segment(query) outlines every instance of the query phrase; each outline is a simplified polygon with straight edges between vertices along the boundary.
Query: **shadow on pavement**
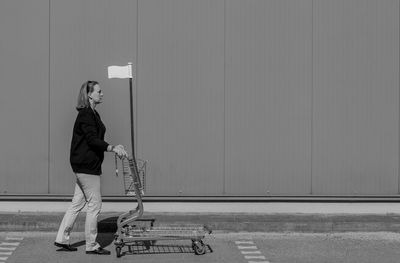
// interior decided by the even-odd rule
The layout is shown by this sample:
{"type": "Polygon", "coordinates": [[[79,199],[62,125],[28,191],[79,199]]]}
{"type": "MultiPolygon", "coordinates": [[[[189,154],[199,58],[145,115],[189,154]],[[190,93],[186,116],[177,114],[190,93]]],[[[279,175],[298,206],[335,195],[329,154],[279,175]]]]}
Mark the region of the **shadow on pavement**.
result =
{"type": "MultiPolygon", "coordinates": [[[[148,246],[142,242],[133,243],[129,243],[125,244],[125,249],[129,251],[122,252],[122,255],[137,254],[157,254],[180,253],[194,253],[193,249],[191,245],[174,244],[174,240],[170,240],[155,244],[148,246]]],[[[117,223],[118,217],[114,216],[112,217],[105,218],[98,222],[98,230],[97,241],[102,247],[106,247],[113,244],[115,238],[115,234],[117,230],[117,223]]],[[[207,253],[213,252],[212,248],[207,244],[205,248],[207,253]]],[[[85,241],[74,243],[73,246],[84,245],[85,241]]]]}
{"type": "Polygon", "coordinates": [[[110,218],[105,218],[98,222],[98,232],[97,241],[102,247],[106,247],[113,243],[116,231],[117,231],[117,221],[118,217],[108,217],[110,218]]]}
{"type": "MultiPolygon", "coordinates": [[[[117,229],[117,221],[118,217],[108,217],[110,218],[105,218],[98,222],[98,230],[97,241],[100,245],[102,247],[106,247],[113,243],[114,239],[114,235],[117,229]]],[[[81,240],[70,245],[73,247],[76,247],[85,246],[85,240],[81,240]]],[[[83,224],[84,226],[84,222],[82,222],[83,224]]]]}
{"type": "MultiPolygon", "coordinates": [[[[191,245],[171,244],[156,244],[149,246],[144,245],[140,244],[133,244],[131,245],[126,245],[127,248],[124,248],[125,251],[122,251],[121,256],[127,255],[144,254],[168,254],[175,253],[173,254],[189,253],[191,254],[195,252],[194,251],[191,245]]],[[[206,245],[205,250],[206,253],[211,253],[213,252],[212,248],[208,245],[206,245]]]]}
{"type": "Polygon", "coordinates": [[[70,245],[73,247],[76,247],[77,248],[81,246],[84,246],[85,244],[85,240],[80,241],[76,242],[70,245]]]}

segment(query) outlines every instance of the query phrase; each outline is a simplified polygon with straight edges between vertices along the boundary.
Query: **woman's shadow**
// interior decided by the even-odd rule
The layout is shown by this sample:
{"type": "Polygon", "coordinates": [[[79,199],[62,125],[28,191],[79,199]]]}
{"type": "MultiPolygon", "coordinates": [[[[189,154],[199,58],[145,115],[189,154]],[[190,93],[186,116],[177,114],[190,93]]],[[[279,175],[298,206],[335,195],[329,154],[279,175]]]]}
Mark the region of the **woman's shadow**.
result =
{"type": "MultiPolygon", "coordinates": [[[[113,243],[117,229],[117,221],[118,217],[114,216],[116,217],[111,217],[105,218],[99,221],[98,224],[98,230],[97,241],[102,248],[106,247],[113,243]]],[[[74,247],[84,246],[85,244],[85,240],[81,240],[70,245],[74,247]]]]}

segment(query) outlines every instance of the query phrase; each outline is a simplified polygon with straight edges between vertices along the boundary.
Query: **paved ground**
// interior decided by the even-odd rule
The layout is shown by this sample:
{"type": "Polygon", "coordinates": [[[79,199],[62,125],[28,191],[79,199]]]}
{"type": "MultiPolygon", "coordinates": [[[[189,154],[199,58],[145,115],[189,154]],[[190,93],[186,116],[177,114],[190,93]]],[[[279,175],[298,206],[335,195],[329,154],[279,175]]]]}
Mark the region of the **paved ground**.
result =
{"type": "Polygon", "coordinates": [[[124,255],[120,258],[116,258],[112,234],[103,232],[98,238],[102,245],[111,251],[113,255],[107,256],[85,255],[84,250],[83,233],[73,233],[74,246],[78,247],[78,252],[59,252],[52,244],[56,232],[0,232],[0,262],[13,263],[22,262],[26,263],[49,262],[59,263],[82,262],[94,262],[99,263],[108,262],[161,262],[165,263],[180,262],[229,263],[233,262],[238,263],[293,263],[334,263],[338,262],[357,263],[398,263],[400,258],[400,234],[384,232],[367,233],[363,232],[353,233],[335,233],[331,234],[311,233],[217,233],[205,239],[213,251],[200,256],[194,255],[190,246],[190,242],[184,241],[171,241],[159,242],[148,250],[138,246],[133,249],[134,254],[124,255]]]}
{"type": "Polygon", "coordinates": [[[207,224],[214,230],[213,234],[205,240],[213,251],[201,256],[194,255],[191,246],[191,241],[170,241],[158,242],[149,251],[140,246],[133,248],[133,254],[125,254],[120,258],[116,258],[115,247],[113,243],[117,217],[123,212],[133,209],[135,205],[131,203],[106,203],[99,219],[99,242],[112,252],[112,256],[103,256],[85,255],[84,250],[84,231],[85,210],[81,213],[76,222],[73,235],[73,243],[80,251],[72,253],[57,251],[53,244],[57,229],[69,202],[0,202],[0,263],[39,262],[133,262],[216,262],[221,263],[230,262],[247,263],[296,262],[300,263],[347,262],[379,263],[400,262],[400,205],[396,203],[274,203],[153,203],[145,204],[144,217],[156,218],[156,224],[207,224]]]}

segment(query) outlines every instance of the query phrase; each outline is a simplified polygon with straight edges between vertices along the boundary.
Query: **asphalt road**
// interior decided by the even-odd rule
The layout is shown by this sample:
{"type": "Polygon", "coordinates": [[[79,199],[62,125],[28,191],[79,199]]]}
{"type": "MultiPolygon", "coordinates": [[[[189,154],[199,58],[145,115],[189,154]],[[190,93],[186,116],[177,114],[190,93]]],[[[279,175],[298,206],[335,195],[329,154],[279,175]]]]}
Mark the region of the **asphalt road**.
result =
{"type": "Polygon", "coordinates": [[[78,248],[78,252],[68,252],[58,251],[53,244],[56,232],[0,232],[0,262],[15,263],[27,263],[50,262],[54,263],[87,262],[94,262],[98,263],[107,262],[160,262],[167,263],[171,262],[243,263],[276,263],[320,263],[331,262],[378,263],[400,262],[400,234],[391,232],[314,234],[290,233],[215,233],[204,240],[213,251],[208,250],[205,255],[195,255],[192,250],[190,241],[168,241],[158,242],[148,250],[140,246],[133,248],[133,254],[125,254],[117,259],[113,242],[113,234],[109,233],[99,234],[99,242],[113,253],[109,256],[85,255],[84,236],[81,232],[72,234],[72,244],[78,248]]]}

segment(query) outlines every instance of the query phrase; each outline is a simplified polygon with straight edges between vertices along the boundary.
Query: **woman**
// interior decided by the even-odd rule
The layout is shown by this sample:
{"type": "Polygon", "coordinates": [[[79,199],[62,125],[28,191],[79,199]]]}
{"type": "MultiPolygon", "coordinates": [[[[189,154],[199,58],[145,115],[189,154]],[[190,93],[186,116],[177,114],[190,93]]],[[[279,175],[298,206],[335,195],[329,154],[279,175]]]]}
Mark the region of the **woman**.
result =
{"type": "Polygon", "coordinates": [[[78,214],[84,207],[87,203],[87,209],[85,226],[86,254],[110,255],[110,251],[104,249],[96,242],[97,232],[97,220],[102,204],[100,185],[101,166],[104,159],[104,151],[116,153],[121,158],[127,157],[127,153],[122,145],[113,146],[104,141],[104,137],[106,129],[97,111],[95,110],[96,106],[102,102],[103,94],[97,81],[86,81],[81,88],[79,94],[76,108],[79,112],[74,125],[70,153],[70,162],[73,171],[76,175],[75,191],[71,204],[66,212],[61,224],[54,244],[66,251],[75,251],[78,249],[71,246],[69,241],[70,233],[78,214]]]}

